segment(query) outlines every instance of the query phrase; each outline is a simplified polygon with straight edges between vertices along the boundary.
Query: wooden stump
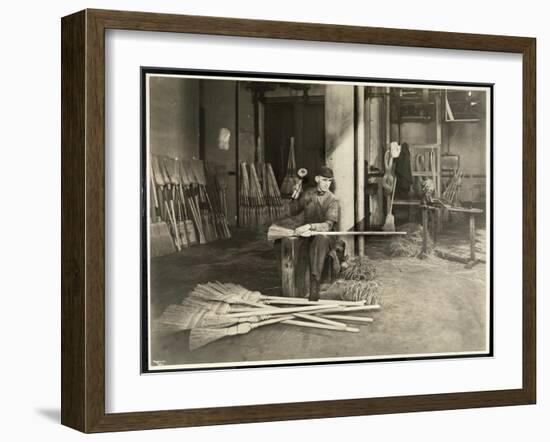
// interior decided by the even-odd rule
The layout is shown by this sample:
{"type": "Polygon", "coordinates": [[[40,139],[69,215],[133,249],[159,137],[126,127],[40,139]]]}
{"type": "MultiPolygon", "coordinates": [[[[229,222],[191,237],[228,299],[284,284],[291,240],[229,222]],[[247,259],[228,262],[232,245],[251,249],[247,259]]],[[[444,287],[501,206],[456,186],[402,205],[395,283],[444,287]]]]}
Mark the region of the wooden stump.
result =
{"type": "Polygon", "coordinates": [[[297,297],[297,288],[295,283],[297,258],[299,249],[299,238],[292,237],[290,238],[283,238],[281,241],[281,266],[282,288],[282,296],[297,297]]]}

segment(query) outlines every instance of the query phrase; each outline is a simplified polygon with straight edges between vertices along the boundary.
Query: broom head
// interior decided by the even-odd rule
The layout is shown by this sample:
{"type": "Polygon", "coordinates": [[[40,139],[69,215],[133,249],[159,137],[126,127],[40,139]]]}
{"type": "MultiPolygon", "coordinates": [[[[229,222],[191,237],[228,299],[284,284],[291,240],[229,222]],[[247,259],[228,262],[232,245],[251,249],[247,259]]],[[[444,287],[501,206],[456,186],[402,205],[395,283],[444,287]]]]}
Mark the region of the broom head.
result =
{"type": "Polygon", "coordinates": [[[267,234],[267,237],[268,241],[273,241],[284,238],[295,236],[294,231],[294,229],[291,229],[279,226],[275,224],[274,224],[269,227],[267,234]]]}
{"type": "Polygon", "coordinates": [[[191,352],[210,343],[228,336],[247,333],[253,328],[249,322],[244,322],[233,326],[225,328],[220,328],[216,329],[210,328],[195,328],[191,330],[189,337],[189,348],[191,352]]]}
{"type": "Polygon", "coordinates": [[[385,222],[383,228],[384,231],[394,232],[396,230],[395,225],[394,215],[392,214],[388,214],[386,217],[385,222]]]}

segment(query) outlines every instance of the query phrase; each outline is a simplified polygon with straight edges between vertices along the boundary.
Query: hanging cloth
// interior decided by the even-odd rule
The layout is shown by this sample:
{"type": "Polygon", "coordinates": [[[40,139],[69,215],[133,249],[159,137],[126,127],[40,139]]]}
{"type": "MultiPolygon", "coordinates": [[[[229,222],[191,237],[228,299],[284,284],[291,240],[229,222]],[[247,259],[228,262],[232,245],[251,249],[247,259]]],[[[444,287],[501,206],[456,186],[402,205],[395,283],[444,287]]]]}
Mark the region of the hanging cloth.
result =
{"type": "Polygon", "coordinates": [[[400,198],[408,197],[409,192],[413,182],[409,147],[407,143],[403,143],[401,146],[401,151],[399,155],[395,160],[395,174],[397,178],[396,191],[396,195],[400,198]]]}

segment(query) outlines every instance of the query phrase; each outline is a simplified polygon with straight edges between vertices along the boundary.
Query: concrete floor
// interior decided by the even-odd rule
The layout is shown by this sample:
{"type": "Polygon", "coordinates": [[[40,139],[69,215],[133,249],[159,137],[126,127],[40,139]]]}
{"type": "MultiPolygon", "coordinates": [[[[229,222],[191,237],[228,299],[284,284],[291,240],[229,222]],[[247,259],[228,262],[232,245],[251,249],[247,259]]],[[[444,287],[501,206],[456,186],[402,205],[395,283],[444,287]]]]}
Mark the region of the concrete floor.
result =
{"type": "MultiPolygon", "coordinates": [[[[277,275],[275,256],[272,245],[264,240],[264,236],[245,231],[237,231],[232,239],[190,248],[176,254],[153,259],[151,266],[152,310],[153,332],[151,337],[152,351],[151,360],[162,361],[162,365],[171,365],[228,362],[253,362],[365,356],[386,357],[409,355],[482,351],[486,349],[486,326],[485,265],[479,264],[469,270],[462,264],[433,256],[423,260],[412,258],[389,258],[384,252],[385,239],[369,240],[367,254],[377,265],[377,280],[382,283],[381,310],[370,314],[374,319],[373,323],[358,326],[360,333],[350,333],[310,329],[280,324],[257,329],[248,334],[225,338],[190,353],[188,346],[188,332],[169,332],[154,330],[155,321],[169,304],[179,303],[196,284],[214,280],[237,283],[251,289],[274,295],[280,294],[280,281],[277,275]]],[[[455,242],[464,233],[464,243],[467,244],[467,232],[460,227],[439,239],[440,244],[455,242]]]]}

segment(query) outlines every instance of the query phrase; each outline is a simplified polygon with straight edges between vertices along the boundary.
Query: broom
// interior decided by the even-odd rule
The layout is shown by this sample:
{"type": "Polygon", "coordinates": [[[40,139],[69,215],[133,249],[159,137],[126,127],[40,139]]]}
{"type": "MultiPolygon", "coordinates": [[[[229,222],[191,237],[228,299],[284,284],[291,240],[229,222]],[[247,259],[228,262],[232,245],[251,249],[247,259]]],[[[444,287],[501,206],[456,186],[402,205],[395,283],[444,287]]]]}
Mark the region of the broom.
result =
{"type": "Polygon", "coordinates": [[[266,206],[264,197],[260,183],[255,166],[252,162],[249,166],[250,170],[250,187],[254,205],[256,225],[261,226],[267,222],[265,214],[265,210],[266,206]]]}
{"type": "Polygon", "coordinates": [[[151,193],[153,194],[156,216],[156,222],[150,223],[150,252],[152,257],[161,256],[175,252],[176,250],[166,222],[161,219],[161,208],[155,182],[155,178],[153,169],[151,164],[151,193]]]}
{"type": "Polygon", "coordinates": [[[179,200],[180,206],[183,211],[183,222],[186,236],[189,246],[195,245],[198,241],[196,232],[195,227],[192,220],[190,219],[187,207],[187,204],[184,189],[185,185],[185,181],[182,175],[182,168],[181,161],[176,159],[176,166],[178,171],[177,175],[178,179],[178,190],[179,200]]]}
{"type": "Polygon", "coordinates": [[[199,244],[205,244],[206,240],[202,226],[201,219],[198,207],[198,202],[194,199],[192,186],[193,182],[187,161],[182,160],[180,164],[180,175],[184,189],[184,196],[191,212],[194,224],[193,230],[196,228],[199,244]]]}
{"type": "MultiPolygon", "coordinates": [[[[397,231],[393,232],[383,231],[331,231],[325,232],[309,231],[304,234],[300,235],[304,237],[311,236],[325,235],[326,236],[378,236],[401,235],[406,235],[408,232],[397,231]]],[[[267,234],[268,241],[273,241],[285,238],[293,237],[297,236],[294,229],[290,229],[273,224],[273,225],[269,227],[267,234]]]]}
{"type": "Polygon", "coordinates": [[[157,156],[151,154],[151,164],[152,174],[154,178],[156,186],[158,187],[159,205],[160,205],[161,219],[166,222],[167,216],[165,209],[164,202],[165,198],[164,189],[166,184],[159,164],[159,160],[157,156]]]}
{"type": "Polygon", "coordinates": [[[291,319],[293,316],[283,316],[280,317],[254,323],[247,322],[243,322],[233,326],[225,328],[196,328],[191,330],[189,337],[189,347],[191,351],[193,351],[208,344],[225,337],[248,333],[256,328],[285,321],[291,319]]]}
{"type": "Polygon", "coordinates": [[[218,176],[218,168],[211,164],[205,162],[205,169],[207,173],[207,184],[206,189],[213,208],[216,221],[219,231],[220,238],[227,239],[232,238],[227,219],[227,207],[222,198],[225,194],[225,190],[222,191],[220,180],[218,176]]]}
{"type": "Polygon", "coordinates": [[[373,319],[369,317],[350,316],[346,315],[330,314],[326,314],[328,315],[322,315],[323,318],[337,319],[339,320],[364,323],[369,323],[373,322],[373,319]]]}
{"type": "Polygon", "coordinates": [[[359,332],[359,329],[346,326],[345,323],[343,327],[336,327],[331,325],[319,324],[315,324],[308,322],[291,319],[288,319],[283,322],[283,324],[294,325],[304,327],[323,329],[338,331],[352,332],[356,333],[359,332]]]}
{"type": "Polygon", "coordinates": [[[170,223],[172,227],[174,241],[176,245],[177,251],[181,250],[183,243],[176,218],[174,202],[176,188],[175,187],[175,180],[170,175],[168,170],[169,164],[172,159],[167,157],[159,157],[158,160],[159,167],[165,183],[165,206],[170,223]]]}
{"type": "Polygon", "coordinates": [[[215,227],[213,225],[207,199],[205,196],[205,192],[204,188],[206,184],[202,162],[199,160],[194,159],[189,161],[191,174],[194,178],[195,185],[196,183],[198,207],[200,208],[200,212],[205,235],[207,241],[210,242],[216,239],[215,227]]]}
{"type": "Polygon", "coordinates": [[[239,217],[242,227],[250,227],[250,212],[249,189],[249,180],[246,162],[242,162],[240,165],[240,187],[239,198],[240,204],[239,212],[239,217]]]}
{"type": "Polygon", "coordinates": [[[288,314],[292,313],[315,312],[327,310],[334,308],[333,306],[324,304],[325,305],[301,306],[297,307],[279,308],[270,307],[262,308],[258,308],[248,311],[239,312],[233,313],[229,313],[230,316],[239,317],[244,317],[262,315],[288,314]]]}
{"type": "Polygon", "coordinates": [[[168,157],[164,159],[164,166],[168,177],[172,186],[172,197],[170,203],[172,213],[176,223],[179,240],[183,248],[190,246],[186,230],[186,226],[183,220],[180,206],[177,199],[180,191],[179,186],[181,181],[177,159],[169,158],[168,157]],[[174,200],[178,207],[178,213],[179,217],[176,217],[176,211],[174,205],[174,200]]]}
{"type": "MultiPolygon", "coordinates": [[[[201,286],[202,289],[207,290],[206,296],[211,296],[207,289],[210,289],[214,295],[214,298],[209,297],[205,299],[213,299],[218,300],[222,299],[226,302],[231,302],[260,307],[265,309],[266,305],[257,302],[259,301],[268,298],[258,292],[252,292],[240,286],[229,284],[224,285],[218,282],[214,283],[210,283],[206,286],[201,286]]],[[[339,328],[345,328],[345,324],[340,323],[304,313],[294,313],[293,316],[328,325],[339,328]]],[[[280,303],[280,301],[276,301],[272,303],[280,303]]]]}
{"type": "Polygon", "coordinates": [[[385,222],[382,229],[387,232],[395,232],[395,222],[393,212],[392,214],[393,208],[393,204],[396,186],[397,180],[397,176],[394,176],[394,179],[392,193],[390,203],[388,210],[388,213],[386,217],[385,222]]]}
{"type": "Polygon", "coordinates": [[[287,171],[285,176],[281,185],[281,193],[284,195],[292,195],[294,188],[296,184],[296,172],[295,149],[295,141],[294,137],[290,137],[290,144],[288,157],[287,164],[287,171]]]}
{"type": "Polygon", "coordinates": [[[231,304],[241,304],[264,308],[266,306],[257,302],[245,300],[241,295],[234,293],[225,293],[208,286],[203,285],[195,287],[191,295],[192,297],[208,301],[219,301],[231,304]]]}
{"type": "Polygon", "coordinates": [[[153,156],[152,161],[153,169],[155,178],[159,186],[163,201],[164,217],[163,219],[169,223],[171,227],[171,235],[177,251],[181,250],[181,244],[175,220],[172,216],[172,208],[171,208],[169,195],[171,190],[171,183],[164,166],[164,161],[161,157],[153,156]]]}
{"type": "Polygon", "coordinates": [[[217,328],[230,326],[242,322],[258,322],[262,320],[269,319],[269,316],[253,316],[245,318],[231,317],[226,315],[213,313],[209,310],[198,307],[175,305],[169,305],[158,320],[158,323],[162,324],[174,330],[186,330],[198,327],[204,327],[217,328]]]}
{"type": "Polygon", "coordinates": [[[246,300],[256,302],[262,302],[266,304],[280,304],[303,305],[313,305],[326,304],[346,306],[359,306],[365,304],[361,301],[352,301],[330,300],[330,299],[315,301],[310,301],[304,298],[285,297],[275,296],[267,296],[260,293],[251,291],[239,285],[230,283],[223,283],[216,281],[216,282],[207,283],[215,286],[220,290],[239,294],[245,297],[246,300]]]}

